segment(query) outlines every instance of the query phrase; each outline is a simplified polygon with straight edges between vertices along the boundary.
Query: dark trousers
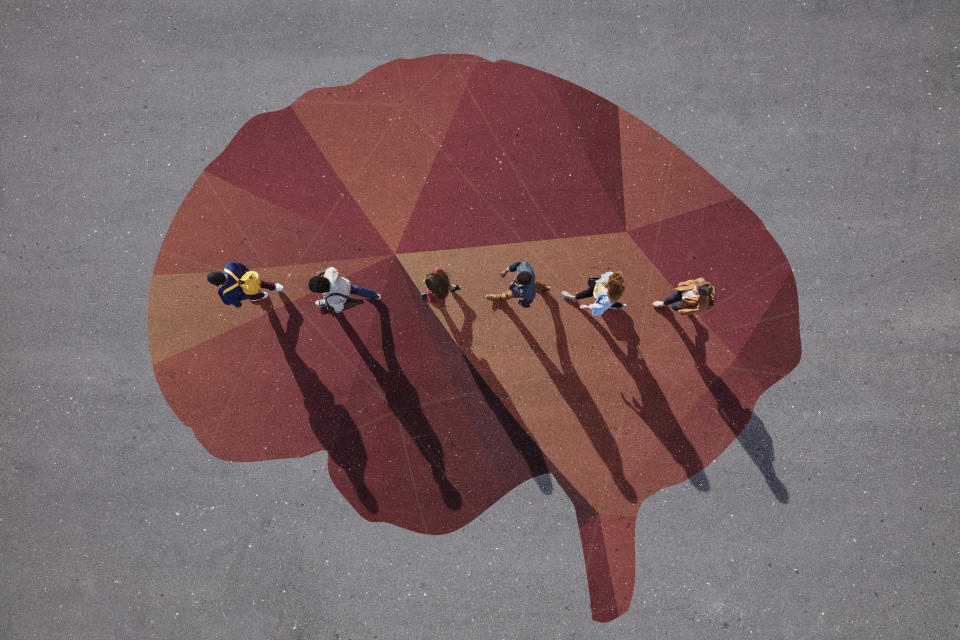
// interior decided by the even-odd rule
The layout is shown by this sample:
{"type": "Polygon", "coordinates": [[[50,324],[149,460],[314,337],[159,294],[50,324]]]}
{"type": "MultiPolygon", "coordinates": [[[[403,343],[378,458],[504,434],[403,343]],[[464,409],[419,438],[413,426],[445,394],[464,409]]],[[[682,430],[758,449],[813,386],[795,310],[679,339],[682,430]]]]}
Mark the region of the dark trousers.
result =
{"type": "MultiPolygon", "coordinates": [[[[261,289],[266,289],[272,291],[276,289],[276,284],[271,282],[261,280],[261,289]]],[[[264,293],[261,292],[249,298],[250,301],[257,301],[261,300],[266,297],[264,293]]]]}
{"type": "MultiPolygon", "coordinates": [[[[588,278],[588,287],[582,291],[575,294],[575,298],[579,300],[593,296],[594,287],[599,279],[594,277],[588,278]]],[[[618,308],[622,306],[622,303],[618,302],[613,302],[611,305],[612,308],[618,308]]]]}
{"type": "Polygon", "coordinates": [[[681,307],[682,294],[685,292],[679,291],[674,291],[672,294],[663,300],[664,306],[670,306],[675,310],[679,310],[681,307]]]}

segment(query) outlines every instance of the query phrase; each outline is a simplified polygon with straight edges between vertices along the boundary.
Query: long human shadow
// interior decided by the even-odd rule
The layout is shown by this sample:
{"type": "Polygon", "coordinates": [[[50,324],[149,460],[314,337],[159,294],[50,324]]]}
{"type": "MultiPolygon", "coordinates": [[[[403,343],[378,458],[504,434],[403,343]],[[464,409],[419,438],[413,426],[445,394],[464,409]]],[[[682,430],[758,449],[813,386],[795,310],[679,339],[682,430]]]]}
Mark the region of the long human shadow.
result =
{"type": "Polygon", "coordinates": [[[696,331],[695,339],[691,340],[672,313],[664,313],[692,356],[698,372],[717,403],[718,411],[751,459],[761,472],[771,491],[778,501],[785,504],[789,502],[789,491],[776,474],[773,464],[775,458],[772,439],[763,422],[749,409],[743,407],[736,395],[721,377],[716,374],[706,362],[706,343],[709,339],[709,332],[695,317],[691,317],[696,331]]]}
{"type": "Polygon", "coordinates": [[[458,328],[445,307],[439,307],[440,311],[452,335],[459,345],[462,356],[476,384],[488,406],[497,418],[514,447],[522,456],[542,493],[546,495],[552,494],[553,490],[548,467],[542,451],[515,415],[519,415],[501,384],[487,361],[478,357],[472,350],[473,338],[473,324],[478,316],[460,295],[452,291],[451,295],[461,308],[464,317],[463,326],[458,328]]]}
{"type": "Polygon", "coordinates": [[[447,477],[441,442],[423,411],[416,388],[405,375],[396,357],[394,336],[391,327],[389,310],[381,301],[371,301],[380,314],[381,344],[386,366],[381,365],[372,355],[358,334],[342,314],[336,314],[336,318],[382,390],[388,406],[405,429],[430,467],[445,504],[450,510],[459,510],[462,505],[462,496],[447,477]]]}
{"type": "Polygon", "coordinates": [[[287,295],[281,292],[280,296],[289,315],[286,328],[282,327],[271,299],[264,306],[285,358],[303,397],[311,428],[318,441],[333,461],[345,471],[361,502],[370,513],[378,512],[377,500],[364,482],[364,472],[368,457],[358,427],[345,407],[336,403],[333,395],[320,379],[316,372],[305,363],[296,350],[304,317],[287,295]]]}
{"type": "Polygon", "coordinates": [[[503,301],[495,303],[494,308],[503,311],[514,323],[539,360],[566,403],[577,417],[594,448],[605,464],[622,495],[633,504],[639,499],[634,488],[625,475],[618,445],[596,404],[572,364],[566,334],[561,320],[557,301],[550,294],[542,294],[542,298],[550,310],[556,334],[556,344],[560,365],[556,366],[510,305],[503,301]]]}
{"type": "Polygon", "coordinates": [[[647,365],[639,348],[640,340],[631,317],[621,312],[614,311],[603,314],[607,327],[602,326],[589,312],[582,313],[600,334],[616,357],[635,382],[640,398],[629,400],[621,393],[624,401],[646,424],[684,471],[694,487],[701,491],[709,491],[709,481],[704,471],[704,465],[695,448],[683,431],[661,387],[647,365]],[[622,349],[617,340],[626,342],[626,352],[622,349]]]}

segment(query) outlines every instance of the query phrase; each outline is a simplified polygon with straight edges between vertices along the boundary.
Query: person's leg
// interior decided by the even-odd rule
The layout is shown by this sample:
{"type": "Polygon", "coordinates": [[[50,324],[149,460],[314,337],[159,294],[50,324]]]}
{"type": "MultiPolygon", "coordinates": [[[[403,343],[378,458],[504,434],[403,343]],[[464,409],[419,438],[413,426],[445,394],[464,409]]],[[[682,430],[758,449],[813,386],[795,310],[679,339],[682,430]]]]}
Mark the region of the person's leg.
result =
{"type": "Polygon", "coordinates": [[[594,296],[593,295],[594,287],[596,282],[596,278],[590,278],[588,281],[588,287],[582,291],[575,294],[575,299],[582,299],[594,296]]]}
{"type": "Polygon", "coordinates": [[[544,293],[550,291],[551,287],[545,283],[536,280],[535,285],[535,291],[538,293],[544,293]]]}
{"type": "Polygon", "coordinates": [[[279,292],[283,291],[283,285],[278,282],[273,282],[261,281],[261,286],[263,289],[267,289],[271,291],[275,291],[279,292]]]}
{"type": "Polygon", "coordinates": [[[485,299],[493,301],[500,300],[508,300],[513,298],[513,291],[508,290],[498,294],[489,294],[485,295],[485,299]]]}
{"type": "Polygon", "coordinates": [[[351,284],[351,294],[357,295],[367,299],[374,300],[380,299],[380,295],[373,291],[369,289],[355,285],[351,284]]]}
{"type": "Polygon", "coordinates": [[[672,306],[675,310],[679,308],[682,297],[682,292],[678,291],[674,291],[671,295],[664,299],[663,302],[664,306],[672,306]]]}
{"type": "Polygon", "coordinates": [[[363,300],[351,299],[347,299],[344,303],[344,311],[353,307],[363,304],[363,300]]]}

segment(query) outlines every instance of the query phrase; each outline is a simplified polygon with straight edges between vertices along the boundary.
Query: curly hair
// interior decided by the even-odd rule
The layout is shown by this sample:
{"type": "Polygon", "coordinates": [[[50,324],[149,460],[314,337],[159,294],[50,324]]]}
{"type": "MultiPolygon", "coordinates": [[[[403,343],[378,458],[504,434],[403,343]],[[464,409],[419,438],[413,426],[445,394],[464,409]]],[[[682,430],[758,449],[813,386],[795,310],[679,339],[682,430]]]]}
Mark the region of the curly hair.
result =
{"type": "Polygon", "coordinates": [[[618,301],[624,293],[625,287],[623,272],[617,271],[611,274],[607,281],[606,285],[608,297],[613,301],[618,301]]]}
{"type": "Polygon", "coordinates": [[[442,269],[437,269],[426,276],[425,283],[428,289],[439,299],[444,299],[448,294],[450,290],[450,280],[448,274],[442,269]]]}

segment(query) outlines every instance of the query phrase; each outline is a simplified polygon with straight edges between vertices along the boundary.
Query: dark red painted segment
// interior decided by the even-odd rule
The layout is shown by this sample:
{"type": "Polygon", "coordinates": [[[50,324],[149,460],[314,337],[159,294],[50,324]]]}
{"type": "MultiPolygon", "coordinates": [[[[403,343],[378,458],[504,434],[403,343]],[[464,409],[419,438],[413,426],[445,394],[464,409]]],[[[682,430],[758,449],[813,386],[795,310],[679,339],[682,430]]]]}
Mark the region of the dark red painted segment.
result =
{"type": "Polygon", "coordinates": [[[579,524],[581,541],[585,560],[593,619],[600,622],[608,622],[620,616],[629,608],[634,588],[635,578],[635,517],[600,514],[579,524]]]}
{"type": "MultiPolygon", "coordinates": [[[[762,297],[770,301],[766,313],[755,324],[724,330],[722,324],[710,321],[715,334],[737,357],[732,366],[744,367],[759,373],[766,389],[772,384],[770,376],[782,377],[792,370],[800,360],[802,345],[788,337],[799,334],[799,316],[797,310],[797,294],[795,282],[792,276],[784,279],[774,296],[765,292],[762,297]]],[[[712,311],[702,316],[705,325],[708,316],[712,311]]]]}
{"type": "MultiPolygon", "coordinates": [[[[668,281],[675,285],[679,281],[702,276],[714,284],[717,290],[716,307],[700,317],[710,329],[721,330],[755,322],[763,316],[784,281],[793,278],[785,255],[758,218],[738,199],[677,216],[630,231],[630,235],[668,281]]],[[[663,298],[672,292],[666,291],[649,293],[656,298],[663,298]]],[[[796,303],[786,301],[784,311],[796,310],[796,303]]]]}
{"type": "Polygon", "coordinates": [[[552,77],[558,96],[566,108],[568,117],[577,133],[578,141],[584,148],[600,183],[606,192],[613,210],[624,220],[624,204],[623,181],[621,166],[619,108],[615,105],[591,92],[560,78],[552,77]]]}
{"type": "Polygon", "coordinates": [[[318,225],[340,224],[340,230],[346,227],[360,245],[361,255],[380,255],[391,251],[347,192],[345,187],[290,107],[282,110],[258,115],[244,125],[225,150],[207,168],[208,172],[278,206],[298,214],[318,225]],[[327,222],[336,206],[338,218],[327,222]]]}
{"type": "Polygon", "coordinates": [[[444,138],[443,145],[426,180],[407,225],[406,231],[397,249],[398,253],[480,246],[554,237],[553,233],[524,189],[473,100],[466,94],[462,99],[444,138]]]}
{"type": "MultiPolygon", "coordinates": [[[[310,430],[302,397],[278,346],[266,315],[154,365],[154,369],[161,390],[166,398],[176,400],[169,403],[180,420],[193,429],[197,438],[212,455],[229,461],[251,461],[303,456],[321,449],[310,430]]],[[[335,395],[346,390],[334,380],[327,383],[335,395]]],[[[304,308],[312,301],[302,300],[298,305],[304,308]]]]}
{"type": "MultiPolygon", "coordinates": [[[[612,178],[598,179],[591,157],[581,141],[582,133],[568,117],[568,108],[575,105],[578,121],[584,120],[583,105],[572,99],[560,100],[553,77],[531,68],[503,61],[493,64],[480,64],[471,76],[468,90],[478,102],[498,141],[519,173],[524,184],[560,238],[625,230],[622,204],[617,208],[610,200],[607,190],[612,178]]],[[[604,142],[591,135],[593,151],[606,147],[613,156],[619,157],[619,137],[604,142]]],[[[606,112],[606,123],[590,133],[597,134],[617,123],[616,115],[606,112]]]]}
{"type": "MultiPolygon", "coordinates": [[[[366,303],[339,316],[321,315],[322,331],[331,345],[325,352],[338,371],[357,372],[347,396],[352,415],[359,424],[368,445],[370,483],[381,509],[375,514],[355,503],[368,519],[388,522],[422,533],[445,533],[464,526],[508,491],[531,476],[521,468],[506,477],[497,458],[508,441],[501,435],[497,451],[490,451],[488,439],[477,433],[477,422],[464,403],[463,396],[479,394],[458,347],[432,314],[427,316],[418,291],[396,258],[391,257],[350,276],[353,282],[379,292],[390,306],[366,303]],[[376,430],[377,438],[368,437],[367,428],[376,430]],[[437,475],[446,476],[449,486],[437,475]]],[[[488,429],[494,426],[488,419],[479,423],[488,429]]]]}

